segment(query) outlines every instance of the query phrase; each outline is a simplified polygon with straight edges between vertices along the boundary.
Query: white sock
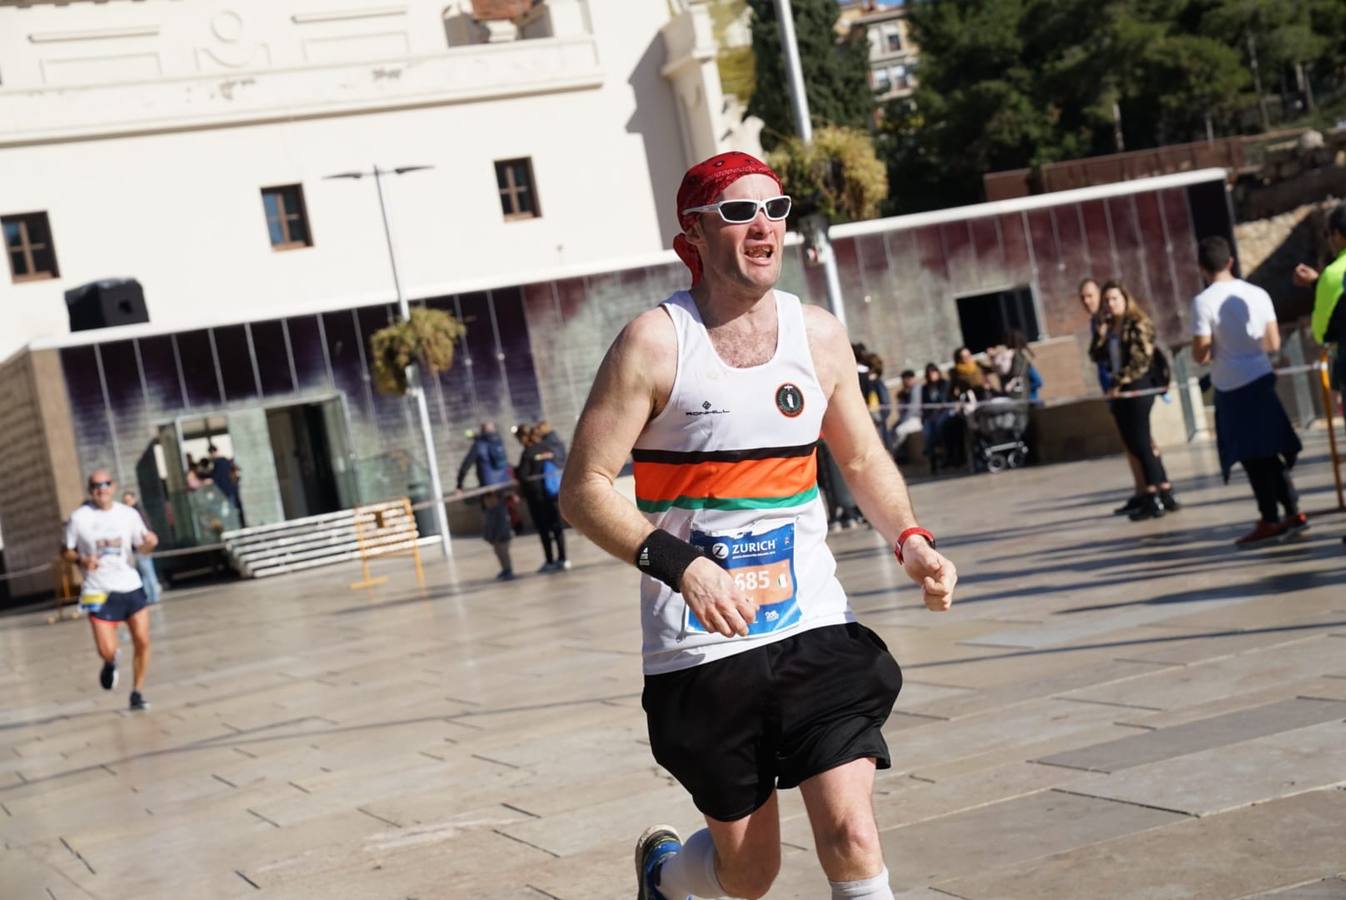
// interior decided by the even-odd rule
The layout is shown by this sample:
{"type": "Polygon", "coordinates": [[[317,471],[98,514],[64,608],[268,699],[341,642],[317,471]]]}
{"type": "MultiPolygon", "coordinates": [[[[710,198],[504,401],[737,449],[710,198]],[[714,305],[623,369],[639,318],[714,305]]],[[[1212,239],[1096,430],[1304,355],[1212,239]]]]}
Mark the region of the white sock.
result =
{"type": "Polygon", "coordinates": [[[725,895],[715,870],[715,850],[712,838],[707,828],[693,834],[684,842],[681,850],[667,859],[660,867],[657,889],[667,900],[684,900],[688,895],[701,898],[719,898],[725,895]]]}
{"type": "Polygon", "coordinates": [[[832,892],[832,900],[894,900],[894,896],[889,885],[889,874],[886,866],[879,874],[871,878],[846,882],[829,882],[832,892]]]}

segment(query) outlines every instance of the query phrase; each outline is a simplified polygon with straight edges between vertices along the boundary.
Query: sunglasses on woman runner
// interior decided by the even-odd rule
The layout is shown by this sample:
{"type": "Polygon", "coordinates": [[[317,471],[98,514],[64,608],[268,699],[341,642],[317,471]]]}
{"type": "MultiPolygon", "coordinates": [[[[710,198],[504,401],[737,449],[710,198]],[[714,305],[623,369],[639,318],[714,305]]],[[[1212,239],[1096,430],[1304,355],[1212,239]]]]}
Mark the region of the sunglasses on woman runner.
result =
{"type": "Polygon", "coordinates": [[[753,221],[760,210],[765,210],[767,218],[772,221],[781,221],[789,215],[793,201],[787,194],[762,200],[737,199],[733,200],[723,200],[713,204],[689,208],[682,211],[683,215],[706,212],[717,212],[724,222],[731,224],[744,224],[753,221]]]}

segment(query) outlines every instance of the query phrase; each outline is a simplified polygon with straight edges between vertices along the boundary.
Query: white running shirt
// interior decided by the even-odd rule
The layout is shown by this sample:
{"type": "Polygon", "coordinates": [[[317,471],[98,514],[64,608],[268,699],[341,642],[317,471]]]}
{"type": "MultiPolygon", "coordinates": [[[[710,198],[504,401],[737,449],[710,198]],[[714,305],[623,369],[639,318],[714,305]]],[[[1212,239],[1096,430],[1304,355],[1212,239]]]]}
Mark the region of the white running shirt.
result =
{"type": "Polygon", "coordinates": [[[84,572],[82,594],[90,595],[131,592],[142,587],[142,581],[136,567],[129,562],[134,549],[145,541],[146,529],[140,514],[130,507],[115,501],[110,509],[102,510],[90,503],[80,506],[71,516],[66,528],[64,547],[77,551],[81,556],[96,556],[99,564],[94,570],[84,572]]]}
{"type": "Polygon", "coordinates": [[[799,299],[777,290],[778,334],[775,354],[767,363],[749,368],[729,367],[716,352],[690,293],[679,291],[662,304],[675,325],[678,345],[677,373],[667,406],[644,429],[633,448],[636,504],[653,525],[704,548],[760,606],[747,636],[728,638],[707,630],[694,616],[680,594],[648,575],[641,578],[641,605],[644,673],[659,674],[713,661],[798,634],[807,629],[849,622],[855,619],[835,573],[836,563],[826,544],[827,522],[817,483],[816,449],[827,404],[815,372],[799,299]]]}
{"type": "Polygon", "coordinates": [[[1273,367],[1262,345],[1262,340],[1268,324],[1277,322],[1274,307],[1267,291],[1240,279],[1215,282],[1195,297],[1193,304],[1194,336],[1213,338],[1211,377],[1213,386],[1220,391],[1236,390],[1272,372],[1273,367]]]}

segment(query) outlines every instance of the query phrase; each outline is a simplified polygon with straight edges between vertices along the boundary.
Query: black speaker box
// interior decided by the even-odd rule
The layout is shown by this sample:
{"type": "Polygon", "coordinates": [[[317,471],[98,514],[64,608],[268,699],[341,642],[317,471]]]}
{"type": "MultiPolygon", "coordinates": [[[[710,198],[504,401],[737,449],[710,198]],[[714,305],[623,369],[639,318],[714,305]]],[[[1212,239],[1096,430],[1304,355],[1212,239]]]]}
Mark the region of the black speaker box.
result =
{"type": "Polygon", "coordinates": [[[149,319],[142,287],[135,279],[111,279],[89,283],[65,292],[71,332],[130,324],[147,323],[149,319]]]}

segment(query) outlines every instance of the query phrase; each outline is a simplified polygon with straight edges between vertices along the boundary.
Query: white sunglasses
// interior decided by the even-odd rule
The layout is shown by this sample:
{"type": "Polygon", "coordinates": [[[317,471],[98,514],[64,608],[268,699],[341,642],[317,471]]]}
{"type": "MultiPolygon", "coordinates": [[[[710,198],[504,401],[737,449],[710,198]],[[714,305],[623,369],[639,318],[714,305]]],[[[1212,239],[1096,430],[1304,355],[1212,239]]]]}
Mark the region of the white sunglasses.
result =
{"type": "Polygon", "coordinates": [[[772,221],[784,220],[790,214],[792,199],[787,194],[762,200],[738,199],[720,201],[716,203],[682,210],[682,215],[716,211],[723,221],[730,224],[744,224],[753,221],[761,210],[765,211],[767,218],[772,221]]]}

